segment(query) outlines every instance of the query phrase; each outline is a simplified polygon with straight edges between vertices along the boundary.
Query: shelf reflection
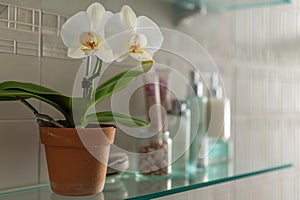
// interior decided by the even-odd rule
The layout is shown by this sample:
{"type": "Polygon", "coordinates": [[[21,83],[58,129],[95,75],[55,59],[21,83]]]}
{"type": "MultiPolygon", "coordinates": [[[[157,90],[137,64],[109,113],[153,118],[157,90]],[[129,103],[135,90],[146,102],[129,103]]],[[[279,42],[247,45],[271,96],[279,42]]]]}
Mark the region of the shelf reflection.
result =
{"type": "Polygon", "coordinates": [[[105,200],[103,192],[100,193],[95,195],[85,196],[65,196],[53,193],[51,194],[51,198],[49,199],[54,200],[105,200]]]}
{"type": "Polygon", "coordinates": [[[28,200],[105,200],[134,199],[151,199],[182,192],[204,187],[211,186],[215,184],[222,183],[243,178],[292,167],[291,163],[278,164],[261,162],[256,161],[249,165],[240,165],[239,162],[227,162],[211,165],[204,169],[199,168],[198,172],[192,173],[183,171],[179,173],[175,174],[174,173],[168,176],[152,176],[140,175],[132,173],[125,173],[114,176],[107,177],[107,178],[103,193],[89,196],[73,197],[58,195],[53,193],[50,188],[49,184],[39,185],[35,187],[29,187],[0,192],[0,200],[13,200],[17,199],[28,200]]]}

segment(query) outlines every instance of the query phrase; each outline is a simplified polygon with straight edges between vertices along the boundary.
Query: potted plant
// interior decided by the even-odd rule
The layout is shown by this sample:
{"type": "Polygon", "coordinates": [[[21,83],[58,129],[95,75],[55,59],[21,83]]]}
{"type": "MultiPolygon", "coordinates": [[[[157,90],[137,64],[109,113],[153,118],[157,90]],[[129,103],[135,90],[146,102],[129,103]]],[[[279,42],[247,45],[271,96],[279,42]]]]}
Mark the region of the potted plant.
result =
{"type": "Polygon", "coordinates": [[[74,58],[83,58],[86,68],[86,75],[82,80],[83,95],[79,97],[64,95],[54,90],[33,83],[10,81],[0,83],[0,101],[19,101],[32,111],[36,117],[39,125],[41,141],[45,146],[46,156],[51,187],[55,193],[66,195],[88,195],[101,192],[104,184],[109,150],[109,145],[114,141],[115,126],[101,124],[114,121],[129,126],[147,126],[149,123],[125,114],[109,111],[92,113],[93,108],[99,103],[126,87],[137,77],[148,71],[154,63],[152,56],[161,46],[163,41],[162,33],[155,23],[145,16],[136,17],[134,11],[128,6],[123,6],[120,12],[114,14],[108,11],[99,3],[93,3],[84,11],[80,11],[68,19],[63,26],[61,32],[62,40],[68,48],[68,56],[74,58]],[[142,62],[140,70],[127,70],[113,77],[96,87],[95,80],[100,77],[102,63],[111,63],[116,60],[120,62],[130,56],[142,62]],[[35,98],[52,106],[63,114],[64,119],[57,120],[46,114],[40,113],[27,99],[35,98]],[[95,67],[91,66],[91,61],[96,58],[95,67]]]}

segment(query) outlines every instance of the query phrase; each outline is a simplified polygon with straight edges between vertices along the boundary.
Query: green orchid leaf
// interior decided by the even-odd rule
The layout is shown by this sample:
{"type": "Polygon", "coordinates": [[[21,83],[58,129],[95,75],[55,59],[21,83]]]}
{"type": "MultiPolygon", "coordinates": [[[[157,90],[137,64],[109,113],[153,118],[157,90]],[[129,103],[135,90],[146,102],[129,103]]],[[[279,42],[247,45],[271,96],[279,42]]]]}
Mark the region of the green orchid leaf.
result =
{"type": "Polygon", "coordinates": [[[7,89],[12,89],[17,88],[15,89],[31,90],[29,91],[33,93],[46,94],[59,94],[59,93],[55,91],[50,89],[36,84],[24,82],[11,81],[8,81],[0,83],[0,89],[4,90],[7,89]]]}
{"type": "Polygon", "coordinates": [[[65,108],[70,108],[70,104],[71,98],[63,95],[58,92],[55,91],[50,89],[36,84],[30,83],[20,82],[12,81],[8,81],[6,82],[0,83],[0,91],[13,90],[23,91],[29,93],[34,94],[37,96],[39,96],[47,99],[60,105],[65,108]]]}
{"type": "Polygon", "coordinates": [[[25,92],[14,90],[0,90],[0,101],[15,101],[19,99],[16,97],[20,97],[24,99],[27,99],[32,97],[32,95],[25,92]]]}
{"type": "Polygon", "coordinates": [[[28,98],[35,98],[49,104],[59,110],[66,118],[70,118],[70,114],[72,113],[71,102],[72,101],[70,97],[65,96],[55,91],[45,87],[31,83],[18,82],[14,81],[8,81],[6,82],[0,83],[0,99],[1,101],[5,101],[6,99],[13,100],[13,99],[17,100],[17,97],[28,98]]]}
{"type": "Polygon", "coordinates": [[[12,97],[5,97],[7,96],[3,97],[0,96],[0,101],[16,101],[16,98],[12,97]]]}
{"type": "Polygon", "coordinates": [[[133,117],[122,113],[107,111],[103,111],[105,112],[100,112],[93,114],[87,116],[86,118],[85,125],[89,124],[88,123],[97,121],[101,123],[113,122],[114,121],[121,124],[132,127],[139,127],[148,126],[149,124],[150,123],[133,117]]]}
{"type": "Polygon", "coordinates": [[[27,91],[10,90],[0,90],[0,101],[6,101],[8,100],[15,101],[19,100],[19,98],[27,99],[30,98],[35,98],[51,105],[57,108],[60,108],[60,106],[53,102],[47,99],[37,95],[31,93],[25,92],[27,91]]]}
{"type": "Polygon", "coordinates": [[[126,87],[134,80],[139,76],[144,73],[143,71],[133,70],[130,70],[123,72],[113,77],[104,83],[99,86],[96,90],[95,97],[95,104],[96,104],[111,96],[115,93],[125,88],[126,87]]]}
{"type": "Polygon", "coordinates": [[[82,125],[80,126],[85,127],[84,123],[87,111],[90,105],[91,105],[92,99],[88,98],[85,98],[76,97],[72,98],[72,105],[73,111],[72,109],[72,114],[75,126],[76,125],[82,125]]]}
{"type": "Polygon", "coordinates": [[[90,103],[87,108],[86,112],[82,118],[83,123],[84,122],[86,117],[90,111],[95,105],[104,100],[112,96],[112,95],[128,86],[131,82],[144,73],[143,71],[135,70],[128,70],[118,74],[100,85],[96,90],[95,94],[95,98],[93,102],[90,103]]]}

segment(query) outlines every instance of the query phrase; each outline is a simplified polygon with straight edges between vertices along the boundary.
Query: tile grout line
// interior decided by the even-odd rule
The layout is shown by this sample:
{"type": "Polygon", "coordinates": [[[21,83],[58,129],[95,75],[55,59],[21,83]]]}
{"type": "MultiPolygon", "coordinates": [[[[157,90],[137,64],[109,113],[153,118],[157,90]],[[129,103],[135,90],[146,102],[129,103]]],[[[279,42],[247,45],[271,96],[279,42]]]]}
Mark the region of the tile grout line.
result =
{"type": "MultiPolygon", "coordinates": [[[[39,66],[38,68],[39,76],[38,78],[40,86],[42,83],[42,54],[43,50],[42,33],[42,12],[43,11],[39,10],[39,50],[38,54],[39,60],[39,66]]],[[[37,163],[38,170],[37,174],[38,180],[37,184],[40,184],[41,182],[41,151],[40,138],[38,133],[38,142],[37,146],[38,150],[37,155],[38,156],[37,163]]],[[[39,112],[41,112],[41,107],[42,105],[40,101],[39,102],[39,112]]],[[[39,133],[39,129],[37,132],[39,133]]]]}

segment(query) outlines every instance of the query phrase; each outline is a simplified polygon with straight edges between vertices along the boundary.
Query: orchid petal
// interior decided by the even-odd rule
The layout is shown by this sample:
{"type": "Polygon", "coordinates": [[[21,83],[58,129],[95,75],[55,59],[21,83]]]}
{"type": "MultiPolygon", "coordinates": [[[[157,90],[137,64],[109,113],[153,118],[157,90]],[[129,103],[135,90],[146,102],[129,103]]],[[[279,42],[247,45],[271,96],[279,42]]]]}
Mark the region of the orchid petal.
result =
{"type": "Polygon", "coordinates": [[[132,8],[127,5],[124,5],[121,9],[121,13],[124,20],[129,28],[134,29],[135,29],[137,23],[137,19],[136,15],[132,9],[132,8]]]}
{"type": "Polygon", "coordinates": [[[124,54],[116,56],[116,60],[117,62],[121,62],[127,58],[129,57],[129,53],[124,53],[124,54]]]}
{"type": "Polygon", "coordinates": [[[86,14],[87,13],[88,15],[90,20],[91,30],[95,31],[96,29],[97,31],[102,21],[102,18],[105,12],[105,8],[100,3],[96,2],[92,4],[87,8],[86,14]]]}
{"type": "Polygon", "coordinates": [[[113,13],[109,11],[105,11],[107,12],[104,12],[103,16],[102,14],[101,22],[95,29],[94,31],[96,32],[104,35],[104,30],[106,22],[108,21],[111,16],[113,16],[113,13]]]}
{"type": "Polygon", "coordinates": [[[158,50],[161,46],[163,41],[163,36],[161,31],[157,25],[150,19],[149,18],[144,16],[140,16],[139,18],[138,16],[137,22],[136,33],[138,34],[142,34],[146,36],[148,41],[147,46],[147,48],[150,48],[152,52],[154,52],[158,50]]]}
{"type": "Polygon", "coordinates": [[[95,55],[105,62],[108,63],[112,62],[114,59],[112,50],[108,50],[106,49],[104,44],[103,44],[99,46],[97,52],[96,50],[95,55]]]}
{"type": "Polygon", "coordinates": [[[81,45],[80,42],[79,37],[80,39],[80,34],[85,31],[90,31],[90,24],[88,15],[86,14],[87,13],[82,11],[69,18],[62,27],[61,32],[61,36],[64,43],[67,47],[72,48],[77,48],[81,45]]]}
{"type": "Polygon", "coordinates": [[[115,13],[117,14],[112,15],[107,21],[104,27],[105,33],[106,38],[110,38],[112,36],[123,32],[126,31],[130,30],[130,29],[125,22],[121,14],[119,13],[115,13]]]}
{"type": "Polygon", "coordinates": [[[107,40],[106,41],[114,53],[115,58],[119,57],[119,56],[124,54],[125,53],[129,53],[129,37],[130,35],[125,33],[121,33],[121,34],[116,35],[107,40]]]}
{"type": "Polygon", "coordinates": [[[153,53],[149,51],[145,50],[144,49],[143,53],[130,53],[130,56],[136,59],[136,60],[143,61],[152,60],[153,53]]]}
{"type": "Polygon", "coordinates": [[[124,22],[120,13],[117,13],[110,17],[105,26],[105,36],[106,40],[105,40],[109,46],[113,51],[115,55],[115,57],[119,57],[119,55],[122,55],[129,52],[129,41],[132,36],[133,33],[134,35],[134,30],[132,29],[128,29],[128,26],[124,22]]]}
{"type": "Polygon", "coordinates": [[[86,54],[82,51],[81,47],[77,48],[69,48],[68,51],[68,56],[72,58],[82,58],[86,56],[86,54]]]}

